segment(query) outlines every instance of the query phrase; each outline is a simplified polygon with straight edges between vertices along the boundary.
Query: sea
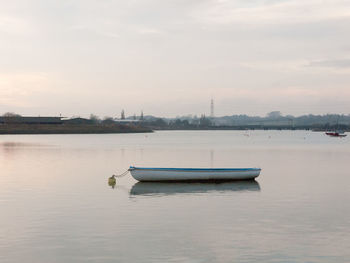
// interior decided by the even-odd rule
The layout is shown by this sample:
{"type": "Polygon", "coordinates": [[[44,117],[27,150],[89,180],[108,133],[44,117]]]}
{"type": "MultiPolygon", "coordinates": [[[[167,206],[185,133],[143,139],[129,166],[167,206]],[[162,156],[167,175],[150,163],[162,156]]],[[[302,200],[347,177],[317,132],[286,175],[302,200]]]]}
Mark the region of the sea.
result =
{"type": "Polygon", "coordinates": [[[329,137],[322,132],[302,131],[248,131],[157,131],[153,133],[120,134],[60,135],[0,135],[0,262],[4,263],[133,262],[285,262],[350,263],[350,136],[343,138],[329,137]],[[263,170],[257,180],[219,183],[144,183],[135,181],[130,174],[117,179],[116,184],[108,185],[108,178],[113,174],[122,174],[130,165],[145,167],[238,168],[259,167],[263,170]]]}

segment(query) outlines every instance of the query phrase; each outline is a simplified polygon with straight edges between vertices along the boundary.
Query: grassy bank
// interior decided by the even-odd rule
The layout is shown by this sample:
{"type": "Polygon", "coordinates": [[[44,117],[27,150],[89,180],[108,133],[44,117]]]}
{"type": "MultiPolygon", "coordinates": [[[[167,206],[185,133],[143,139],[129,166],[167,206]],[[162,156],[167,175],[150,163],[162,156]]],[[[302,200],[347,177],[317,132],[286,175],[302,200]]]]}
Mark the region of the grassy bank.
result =
{"type": "Polygon", "coordinates": [[[139,126],[125,125],[110,124],[106,125],[98,124],[60,124],[4,124],[0,126],[0,134],[96,134],[119,133],[137,133],[152,132],[151,129],[139,126]]]}

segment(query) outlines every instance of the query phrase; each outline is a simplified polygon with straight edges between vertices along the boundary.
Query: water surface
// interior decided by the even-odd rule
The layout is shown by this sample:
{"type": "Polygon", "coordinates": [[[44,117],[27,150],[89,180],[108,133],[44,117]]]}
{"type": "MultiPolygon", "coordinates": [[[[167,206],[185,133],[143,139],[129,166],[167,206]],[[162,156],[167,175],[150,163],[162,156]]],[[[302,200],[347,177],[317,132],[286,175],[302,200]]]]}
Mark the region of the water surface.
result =
{"type": "Polygon", "coordinates": [[[350,180],[349,176],[350,138],[333,138],[309,131],[165,131],[151,134],[59,135],[0,135],[0,262],[169,262],[350,262],[350,180]],[[108,185],[107,179],[111,174],[124,172],[130,165],[166,167],[262,167],[262,172],[256,181],[247,182],[176,184],[162,183],[138,183],[129,175],[118,180],[114,188],[108,185]]]}

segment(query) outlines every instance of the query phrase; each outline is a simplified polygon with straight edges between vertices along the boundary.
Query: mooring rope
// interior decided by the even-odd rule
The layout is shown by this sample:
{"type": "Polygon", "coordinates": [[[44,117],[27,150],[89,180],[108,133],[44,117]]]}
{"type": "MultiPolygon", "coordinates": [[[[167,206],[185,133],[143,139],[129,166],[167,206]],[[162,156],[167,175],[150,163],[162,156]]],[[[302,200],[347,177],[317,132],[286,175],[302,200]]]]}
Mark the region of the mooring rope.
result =
{"type": "Polygon", "coordinates": [[[122,174],[118,174],[114,175],[114,173],[112,177],[119,178],[123,177],[128,174],[128,173],[131,169],[130,168],[128,169],[124,172],[122,174]]]}

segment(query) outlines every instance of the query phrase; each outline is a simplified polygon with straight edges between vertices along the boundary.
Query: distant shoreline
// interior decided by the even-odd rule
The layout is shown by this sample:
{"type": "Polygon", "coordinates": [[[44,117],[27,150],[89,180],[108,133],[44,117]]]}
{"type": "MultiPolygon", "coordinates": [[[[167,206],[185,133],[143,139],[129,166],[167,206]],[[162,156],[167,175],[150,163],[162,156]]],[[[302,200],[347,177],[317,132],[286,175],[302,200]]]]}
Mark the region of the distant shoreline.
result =
{"type": "Polygon", "coordinates": [[[137,126],[119,125],[76,125],[36,124],[5,124],[0,126],[0,135],[23,134],[102,134],[125,133],[150,133],[154,130],[144,127],[137,126]]]}
{"type": "MultiPolygon", "coordinates": [[[[213,130],[211,131],[220,130],[231,130],[235,131],[254,130],[307,130],[317,132],[323,132],[335,129],[316,128],[308,126],[298,127],[293,127],[295,128],[290,127],[280,126],[263,126],[265,127],[257,126],[215,126],[213,127],[193,127],[187,128],[183,127],[173,128],[160,128],[154,127],[153,129],[156,131],[162,130],[166,131],[177,130],[182,130],[186,131],[187,130],[192,131],[209,130],[207,131],[213,130]]],[[[350,129],[341,129],[346,132],[350,132],[350,129]]]]}
{"type": "MultiPolygon", "coordinates": [[[[0,125],[0,135],[31,134],[109,134],[132,133],[151,133],[155,131],[172,131],[181,130],[186,131],[232,130],[242,131],[247,130],[308,130],[316,132],[323,132],[334,129],[327,129],[318,127],[306,126],[291,127],[285,126],[243,126],[219,126],[197,127],[165,127],[133,125],[107,124],[19,124],[15,124],[4,124],[0,125]]],[[[341,129],[346,132],[350,132],[350,129],[341,129]]]]}

